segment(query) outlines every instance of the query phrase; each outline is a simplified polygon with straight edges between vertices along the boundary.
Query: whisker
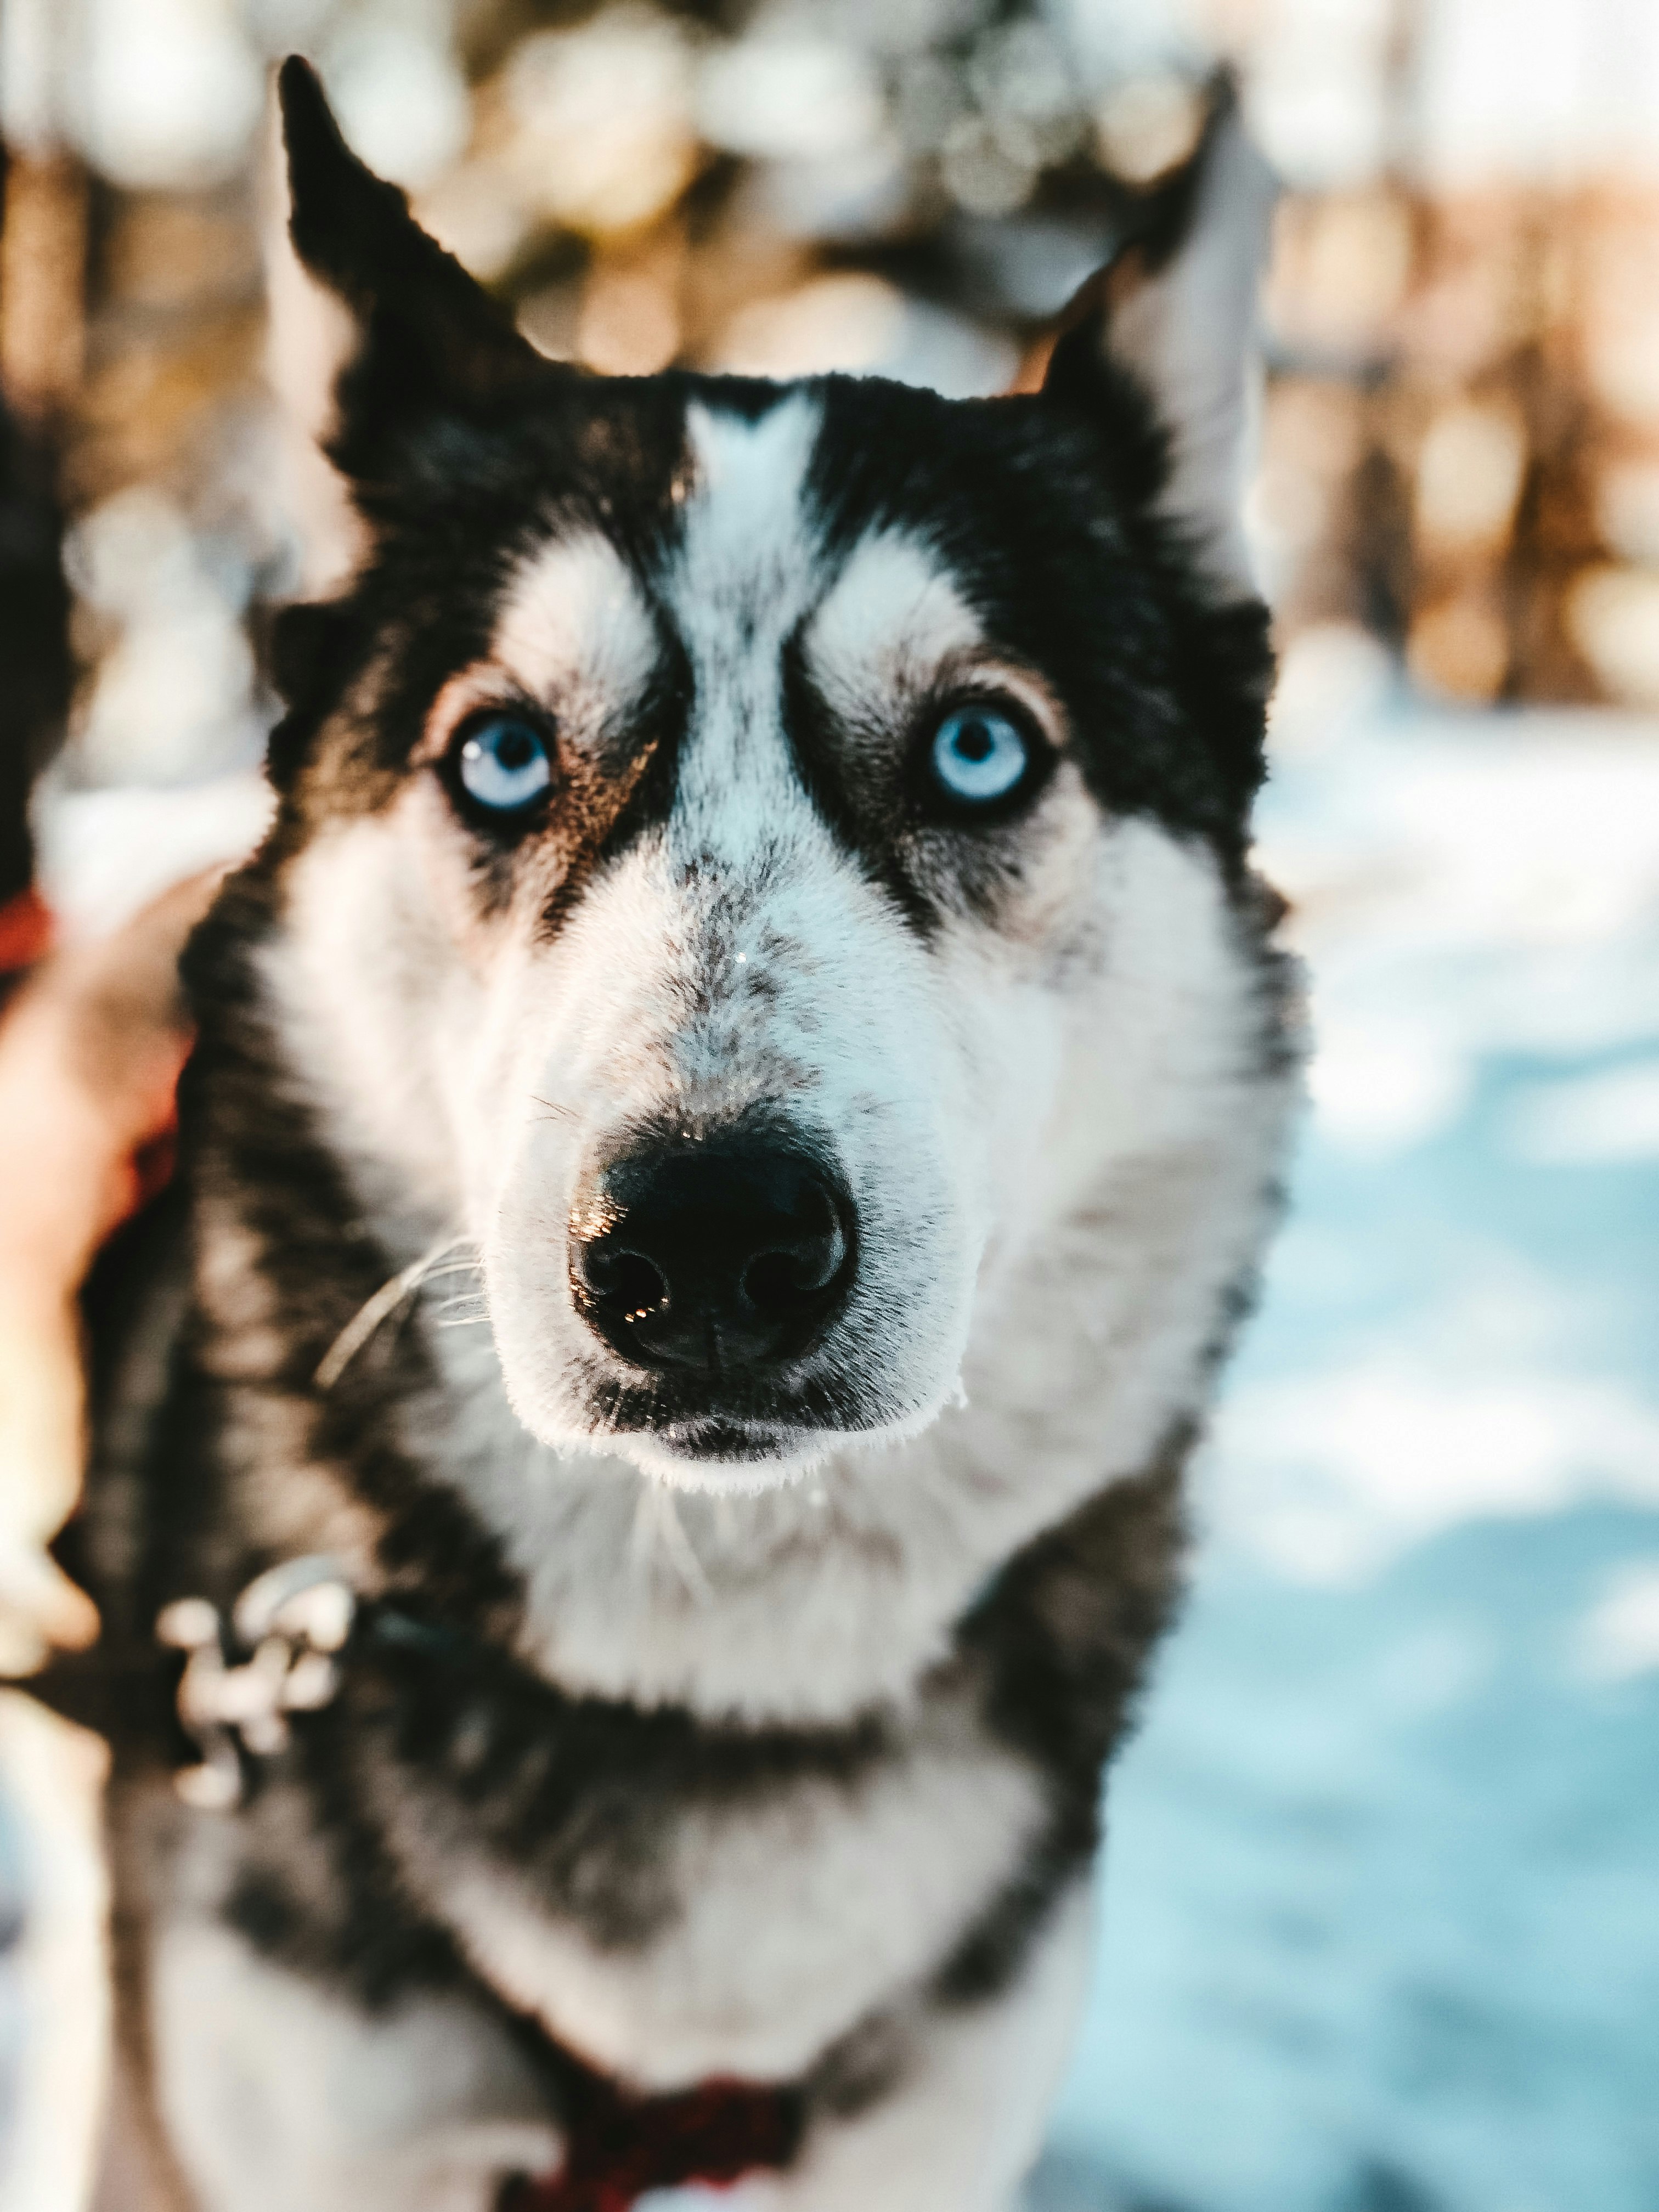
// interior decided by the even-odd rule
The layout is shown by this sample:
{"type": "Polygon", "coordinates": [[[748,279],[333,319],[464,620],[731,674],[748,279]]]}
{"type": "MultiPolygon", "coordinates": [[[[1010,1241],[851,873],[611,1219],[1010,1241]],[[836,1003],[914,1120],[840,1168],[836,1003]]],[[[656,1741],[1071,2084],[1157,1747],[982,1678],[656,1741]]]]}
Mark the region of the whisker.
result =
{"type": "Polygon", "coordinates": [[[648,1573],[654,1557],[658,1533],[654,1482],[647,1476],[642,1479],[630,1529],[629,1547],[631,1563],[636,1574],[643,1576],[648,1573]]]}
{"type": "Polygon", "coordinates": [[[700,1606],[713,1602],[714,1593],[707,1574],[684,1528],[673,1494],[647,1476],[642,1485],[629,1541],[636,1568],[648,1569],[657,1538],[660,1538],[669,1561],[690,1595],[700,1606]]]}
{"type": "Polygon", "coordinates": [[[386,1319],[416,1291],[427,1273],[459,1246],[471,1240],[458,1236],[447,1236],[380,1286],[364,1304],[332,1342],[315,1371],[313,1381],[321,1390],[331,1390],[352,1360],[386,1319]]]}
{"type": "Polygon", "coordinates": [[[701,1606],[712,1602],[714,1594],[707,1574],[680,1517],[677,1501],[671,1491],[664,1490],[659,1492],[663,1510],[663,1528],[671,1558],[691,1595],[701,1606]]]}

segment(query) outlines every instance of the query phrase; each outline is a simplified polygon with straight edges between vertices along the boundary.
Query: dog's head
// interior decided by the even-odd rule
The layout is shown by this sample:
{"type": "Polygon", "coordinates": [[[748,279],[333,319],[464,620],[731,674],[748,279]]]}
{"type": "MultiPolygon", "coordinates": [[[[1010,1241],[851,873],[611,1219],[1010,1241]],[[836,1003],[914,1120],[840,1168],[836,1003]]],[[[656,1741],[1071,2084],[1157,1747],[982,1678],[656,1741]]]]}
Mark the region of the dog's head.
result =
{"type": "Polygon", "coordinates": [[[598,1444],[682,1483],[759,1485],[845,1443],[913,1433],[957,1392],[988,1266],[1031,1249],[1109,1166],[1210,1136],[1261,1037],[1245,930],[1247,811],[1261,771],[1266,617],[1241,580],[1235,511],[1246,344],[1267,191],[1235,125],[1224,118],[1146,234],[1080,303],[1040,392],[966,404],[875,380],[598,380],[543,359],[343,146],[309,70],[290,63],[283,80],[295,250],[346,338],[326,446],[366,530],[366,553],[347,590],[282,618],[276,661],[291,712],[272,743],[289,906],[278,982],[301,1054],[331,1099],[341,1143],[383,1193],[476,1237],[506,1389],[525,1426],[552,1445],[598,1444]]]}

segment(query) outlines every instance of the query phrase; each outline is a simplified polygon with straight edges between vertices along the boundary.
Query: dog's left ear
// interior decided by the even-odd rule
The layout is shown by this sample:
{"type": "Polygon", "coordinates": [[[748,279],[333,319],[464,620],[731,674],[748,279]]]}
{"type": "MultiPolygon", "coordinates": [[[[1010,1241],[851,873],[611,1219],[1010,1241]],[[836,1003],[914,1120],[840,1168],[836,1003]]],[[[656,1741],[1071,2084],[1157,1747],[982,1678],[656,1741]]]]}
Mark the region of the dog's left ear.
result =
{"type": "MultiPolygon", "coordinates": [[[[274,319],[281,323],[283,285],[318,292],[307,321],[319,337],[311,373],[327,356],[321,393],[289,397],[365,507],[375,507],[407,466],[422,429],[441,419],[482,422],[529,385],[558,374],[517,331],[508,314],[411,218],[404,192],[373,174],[347,147],[312,66],[292,56],[278,73],[278,95],[287,161],[289,267],[272,256],[274,319]]],[[[276,379],[283,383],[280,329],[276,334],[276,379]]],[[[308,318],[293,313],[290,327],[303,331],[308,318]]]]}
{"type": "Polygon", "coordinates": [[[1255,592],[1241,514],[1250,443],[1258,290],[1278,187],[1270,169],[1245,134],[1232,85],[1222,80],[1199,145],[1189,161],[1152,196],[1144,221],[1112,260],[1076,295],[1052,355],[1042,390],[1056,404],[1108,419],[1115,383],[1127,373],[1149,403],[1167,447],[1155,505],[1186,536],[1212,580],[1229,593],[1255,592]]]}

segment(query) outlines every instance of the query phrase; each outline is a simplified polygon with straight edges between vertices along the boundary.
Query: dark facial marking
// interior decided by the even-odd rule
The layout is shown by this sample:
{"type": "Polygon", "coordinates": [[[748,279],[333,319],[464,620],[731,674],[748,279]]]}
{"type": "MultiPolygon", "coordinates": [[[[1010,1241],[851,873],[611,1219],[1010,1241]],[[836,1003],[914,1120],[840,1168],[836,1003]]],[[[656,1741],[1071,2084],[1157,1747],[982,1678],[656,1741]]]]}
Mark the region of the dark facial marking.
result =
{"type": "Polygon", "coordinates": [[[1265,611],[1255,603],[1220,605],[1182,547],[1151,510],[1163,478],[1163,441],[1144,397],[1127,377],[1115,379],[1105,412],[1085,417],[1042,395],[959,403],[872,380],[823,380],[823,421],[807,490],[831,557],[880,526],[896,528],[935,549],[999,653],[1041,672],[1064,707],[1079,765],[1098,800],[1114,813],[1152,815],[1177,833],[1203,838],[1231,868],[1243,859],[1249,801],[1259,781],[1269,663],[1265,611]]]}
{"type": "Polygon", "coordinates": [[[922,935],[930,934],[945,912],[966,911],[991,921],[1025,850],[1020,826],[1051,778],[1058,756],[1025,706],[987,679],[950,680],[885,720],[873,714],[849,722],[833,709],[812,679],[799,632],[785,651],[786,720],[797,772],[814,804],[841,842],[922,935]],[[954,714],[971,721],[976,714],[1006,720],[1024,748],[1024,769],[1016,782],[988,801],[967,802],[942,785],[933,757],[940,732],[954,714]]]}

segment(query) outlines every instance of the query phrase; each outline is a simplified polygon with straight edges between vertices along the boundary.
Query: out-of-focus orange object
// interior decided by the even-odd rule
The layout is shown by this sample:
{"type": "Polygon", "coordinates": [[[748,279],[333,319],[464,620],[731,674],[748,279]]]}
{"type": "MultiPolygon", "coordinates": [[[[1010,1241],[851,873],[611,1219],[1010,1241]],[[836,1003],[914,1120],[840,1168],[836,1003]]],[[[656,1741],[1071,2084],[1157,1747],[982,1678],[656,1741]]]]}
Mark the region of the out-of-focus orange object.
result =
{"type": "MultiPolygon", "coordinates": [[[[84,1385],[77,1293],[100,1245],[165,1176],[177,1082],[191,1041],[177,981],[178,952],[220,880],[216,870],[176,887],[107,939],[55,952],[33,967],[0,1018],[0,1674],[23,1674],[40,1664],[51,1644],[81,1648],[98,1632],[94,1609],[50,1559],[46,1547],[76,1506],[84,1459],[84,1385]]],[[[33,894],[0,908],[0,969],[27,964],[50,942],[51,920],[33,894]]]]}
{"type": "Polygon", "coordinates": [[[0,905],[0,979],[27,969],[42,959],[49,949],[53,933],[51,913],[32,886],[0,905]]]}

